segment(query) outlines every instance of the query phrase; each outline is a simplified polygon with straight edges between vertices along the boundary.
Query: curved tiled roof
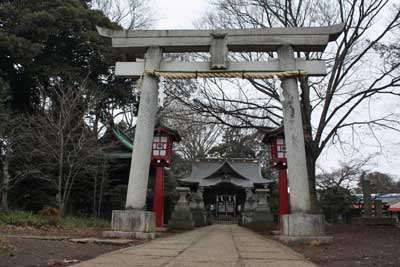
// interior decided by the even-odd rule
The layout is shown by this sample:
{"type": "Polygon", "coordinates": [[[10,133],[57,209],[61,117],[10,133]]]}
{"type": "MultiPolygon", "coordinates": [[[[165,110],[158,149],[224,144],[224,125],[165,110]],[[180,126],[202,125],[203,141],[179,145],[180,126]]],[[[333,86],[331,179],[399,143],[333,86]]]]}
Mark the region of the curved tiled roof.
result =
{"type": "Polygon", "coordinates": [[[266,184],[272,181],[262,177],[261,171],[261,167],[257,161],[253,160],[203,160],[203,161],[192,162],[192,171],[190,177],[178,180],[185,183],[193,183],[204,187],[216,185],[222,183],[231,183],[241,187],[254,187],[254,184],[266,184]]]}

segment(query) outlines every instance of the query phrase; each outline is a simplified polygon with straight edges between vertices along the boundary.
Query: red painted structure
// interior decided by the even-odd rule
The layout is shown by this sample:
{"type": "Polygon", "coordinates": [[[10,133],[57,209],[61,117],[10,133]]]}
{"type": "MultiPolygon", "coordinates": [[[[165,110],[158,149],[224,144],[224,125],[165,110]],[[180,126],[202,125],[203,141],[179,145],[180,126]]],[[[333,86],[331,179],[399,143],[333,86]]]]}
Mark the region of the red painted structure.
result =
{"type": "Polygon", "coordinates": [[[287,168],[287,164],[286,149],[283,130],[274,131],[276,132],[265,137],[263,142],[270,145],[270,150],[271,160],[272,166],[278,170],[279,174],[278,183],[279,187],[278,200],[278,227],[280,227],[281,219],[282,215],[289,214],[289,196],[288,191],[287,168]]]}
{"type": "Polygon", "coordinates": [[[165,176],[164,168],[169,166],[171,161],[173,141],[179,142],[180,138],[179,134],[175,131],[162,126],[156,126],[154,133],[152,148],[152,155],[151,160],[152,164],[156,169],[156,173],[154,182],[153,205],[153,212],[155,212],[156,218],[156,226],[159,227],[163,225],[164,205],[164,174],[165,176]]]}
{"type": "Polygon", "coordinates": [[[160,165],[156,166],[156,173],[154,186],[153,205],[153,212],[155,213],[156,217],[156,226],[159,227],[163,225],[164,205],[164,166],[160,165]]]}

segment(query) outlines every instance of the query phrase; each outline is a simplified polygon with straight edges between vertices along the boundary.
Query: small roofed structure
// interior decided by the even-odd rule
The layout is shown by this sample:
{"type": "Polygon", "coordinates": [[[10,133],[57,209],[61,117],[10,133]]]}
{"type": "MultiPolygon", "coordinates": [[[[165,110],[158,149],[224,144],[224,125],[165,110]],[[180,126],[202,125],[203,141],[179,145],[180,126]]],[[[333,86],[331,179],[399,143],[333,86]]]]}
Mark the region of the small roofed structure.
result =
{"type": "MultiPolygon", "coordinates": [[[[121,130],[118,126],[114,125],[108,129],[109,133],[107,139],[111,139],[111,143],[115,145],[114,151],[107,152],[106,156],[112,158],[126,159],[130,159],[132,155],[133,144],[134,142],[134,135],[136,126],[130,130],[130,134],[128,136],[127,131],[121,130]]],[[[169,127],[157,121],[154,130],[154,136],[161,135],[166,135],[170,136],[173,142],[180,142],[181,138],[179,134],[176,130],[169,127]]]]}
{"type": "Polygon", "coordinates": [[[399,202],[391,203],[388,209],[389,212],[396,212],[400,213],[400,201],[397,201],[399,202]]]}

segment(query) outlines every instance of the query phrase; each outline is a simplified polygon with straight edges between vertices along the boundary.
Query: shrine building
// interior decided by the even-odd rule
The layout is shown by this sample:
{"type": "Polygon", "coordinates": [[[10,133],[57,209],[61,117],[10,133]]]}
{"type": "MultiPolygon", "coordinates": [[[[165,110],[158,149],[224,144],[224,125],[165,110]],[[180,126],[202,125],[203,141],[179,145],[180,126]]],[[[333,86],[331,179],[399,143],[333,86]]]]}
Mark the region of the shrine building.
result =
{"type": "Polygon", "coordinates": [[[239,216],[244,207],[247,194],[252,194],[255,189],[261,189],[266,188],[268,184],[272,182],[270,179],[266,179],[262,176],[261,167],[258,161],[253,159],[206,159],[192,162],[192,168],[190,176],[179,180],[179,183],[183,186],[190,187],[192,192],[203,192],[203,196],[204,204],[209,214],[216,219],[221,218],[234,218],[239,216]]]}

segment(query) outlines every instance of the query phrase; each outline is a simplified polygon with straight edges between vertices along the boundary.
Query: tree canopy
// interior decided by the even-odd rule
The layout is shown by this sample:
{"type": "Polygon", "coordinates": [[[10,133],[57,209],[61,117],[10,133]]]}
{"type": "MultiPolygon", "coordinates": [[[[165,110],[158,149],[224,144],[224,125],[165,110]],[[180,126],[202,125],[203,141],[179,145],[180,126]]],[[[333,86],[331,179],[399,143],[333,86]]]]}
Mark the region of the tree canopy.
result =
{"type": "Polygon", "coordinates": [[[0,53],[2,58],[0,68],[0,75],[3,84],[9,85],[10,105],[14,111],[31,111],[40,109],[46,101],[46,97],[51,97],[51,90],[56,84],[63,83],[78,84],[87,79],[97,87],[104,87],[111,75],[110,68],[112,61],[112,52],[109,42],[97,34],[96,25],[112,28],[118,27],[99,11],[88,9],[87,1],[69,0],[41,0],[37,1],[21,0],[7,1],[0,5],[0,53]]]}
{"type": "Polygon", "coordinates": [[[7,195],[9,190],[19,189],[24,182],[35,184],[45,181],[52,191],[54,203],[41,203],[58,207],[62,215],[67,210],[70,192],[78,181],[94,188],[93,199],[100,198],[103,190],[103,181],[99,187],[98,177],[104,177],[101,171],[95,171],[105,165],[98,146],[101,130],[121,109],[125,112],[135,111],[137,98],[132,92],[132,81],[128,79],[116,79],[112,65],[114,61],[110,41],[99,36],[96,30],[96,26],[118,29],[119,25],[113,22],[99,10],[91,10],[90,1],[74,0],[17,0],[0,2],[0,156],[2,208],[7,209],[7,195]]]}

